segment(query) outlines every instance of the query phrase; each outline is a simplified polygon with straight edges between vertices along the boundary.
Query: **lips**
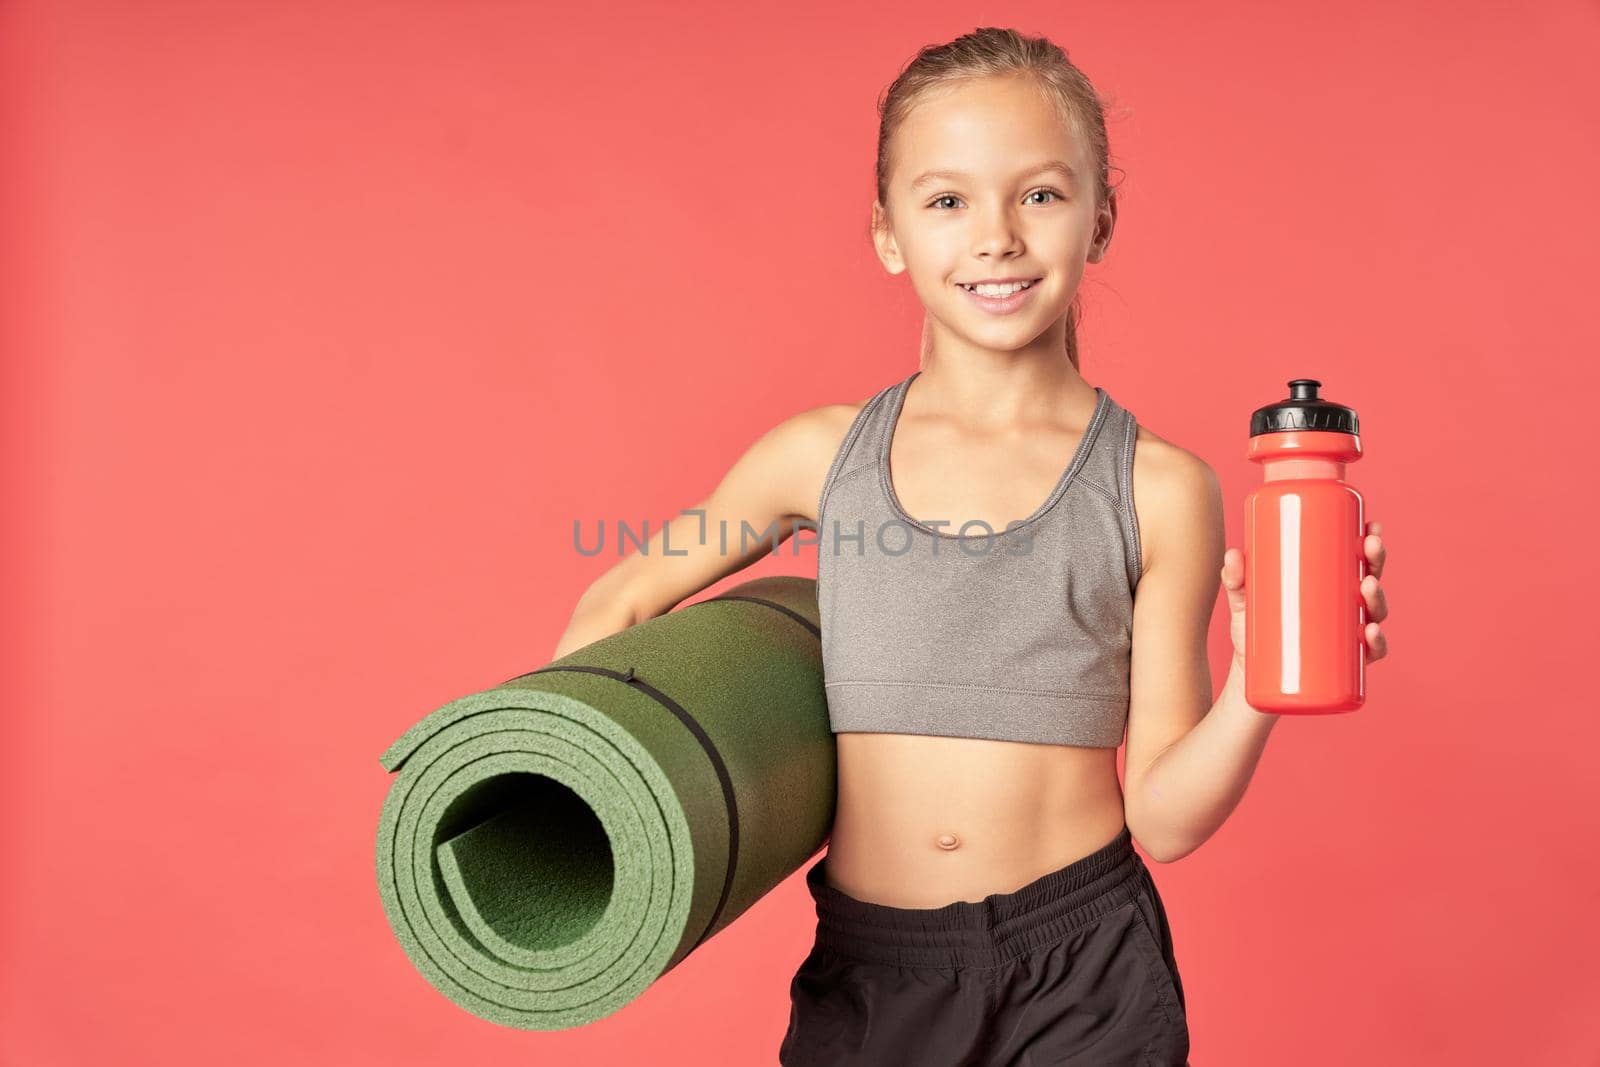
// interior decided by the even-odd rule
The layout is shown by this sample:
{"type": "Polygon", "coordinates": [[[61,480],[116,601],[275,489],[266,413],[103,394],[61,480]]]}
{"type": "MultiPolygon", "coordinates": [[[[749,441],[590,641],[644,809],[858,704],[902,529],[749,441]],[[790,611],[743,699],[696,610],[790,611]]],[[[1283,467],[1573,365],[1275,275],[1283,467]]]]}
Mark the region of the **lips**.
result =
{"type": "Polygon", "coordinates": [[[957,283],[967,297],[980,309],[991,314],[1002,315],[1014,313],[1030,302],[1037,291],[1039,279],[1035,279],[1033,283],[1004,297],[991,297],[980,295],[962,283],[957,283]]]}

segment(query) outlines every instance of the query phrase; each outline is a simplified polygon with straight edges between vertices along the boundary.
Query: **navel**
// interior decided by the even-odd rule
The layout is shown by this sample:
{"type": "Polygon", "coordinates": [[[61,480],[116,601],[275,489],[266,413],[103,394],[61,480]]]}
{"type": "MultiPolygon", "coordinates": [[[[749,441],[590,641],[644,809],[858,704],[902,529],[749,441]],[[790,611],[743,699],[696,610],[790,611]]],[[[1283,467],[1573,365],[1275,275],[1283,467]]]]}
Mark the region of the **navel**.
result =
{"type": "Polygon", "coordinates": [[[959,840],[956,835],[948,833],[940,836],[937,840],[938,847],[945,850],[952,850],[958,848],[960,844],[959,840]]]}

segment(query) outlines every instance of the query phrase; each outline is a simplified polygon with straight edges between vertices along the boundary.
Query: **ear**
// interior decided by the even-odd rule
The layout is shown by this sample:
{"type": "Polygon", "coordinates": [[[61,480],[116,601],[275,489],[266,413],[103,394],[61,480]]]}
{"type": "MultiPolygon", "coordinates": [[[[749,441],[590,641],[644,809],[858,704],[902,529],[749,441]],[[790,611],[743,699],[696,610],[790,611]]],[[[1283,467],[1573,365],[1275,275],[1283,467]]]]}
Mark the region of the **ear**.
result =
{"type": "Polygon", "coordinates": [[[881,203],[875,198],[871,206],[871,230],[876,252],[885,269],[892,275],[904,272],[907,268],[900,254],[884,209],[881,203]]]}
{"type": "Polygon", "coordinates": [[[1118,208],[1117,194],[1115,190],[1109,193],[1106,201],[1097,211],[1096,230],[1087,255],[1087,261],[1093,263],[1100,262],[1106,253],[1115,228],[1118,208]]]}

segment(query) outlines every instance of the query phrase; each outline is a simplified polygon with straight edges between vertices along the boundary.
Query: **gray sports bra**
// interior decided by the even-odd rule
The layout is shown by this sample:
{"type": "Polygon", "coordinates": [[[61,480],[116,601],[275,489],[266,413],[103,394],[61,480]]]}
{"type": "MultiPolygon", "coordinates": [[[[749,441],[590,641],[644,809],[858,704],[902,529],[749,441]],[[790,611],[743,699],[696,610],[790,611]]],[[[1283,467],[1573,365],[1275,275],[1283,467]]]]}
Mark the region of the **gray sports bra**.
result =
{"type": "Polygon", "coordinates": [[[826,477],[818,505],[818,590],[825,689],[832,732],[892,732],[1115,748],[1123,738],[1128,708],[1133,594],[1142,569],[1130,481],[1137,421],[1102,388],[1087,430],[1050,495],[1031,515],[995,532],[978,519],[957,530],[923,524],[903,511],[890,478],[889,446],[907,389],[919,371],[873,395],[850,425],[826,477]]]}

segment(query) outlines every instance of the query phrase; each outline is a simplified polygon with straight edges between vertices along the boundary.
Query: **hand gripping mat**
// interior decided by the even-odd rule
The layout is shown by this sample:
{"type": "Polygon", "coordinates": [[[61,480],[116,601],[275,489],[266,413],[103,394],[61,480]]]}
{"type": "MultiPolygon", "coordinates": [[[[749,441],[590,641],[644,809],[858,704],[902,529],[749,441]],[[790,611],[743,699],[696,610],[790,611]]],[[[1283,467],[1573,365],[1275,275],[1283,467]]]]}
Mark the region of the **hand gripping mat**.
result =
{"type": "Polygon", "coordinates": [[[380,758],[395,776],[380,812],[376,853],[379,891],[388,920],[412,963],[445,997],[484,1019],[519,1029],[558,1030],[600,1019],[621,1008],[819,851],[833,823],[836,763],[822,680],[816,586],[809,577],[758,578],[589,644],[540,669],[443,705],[405,732],[380,758]]]}

